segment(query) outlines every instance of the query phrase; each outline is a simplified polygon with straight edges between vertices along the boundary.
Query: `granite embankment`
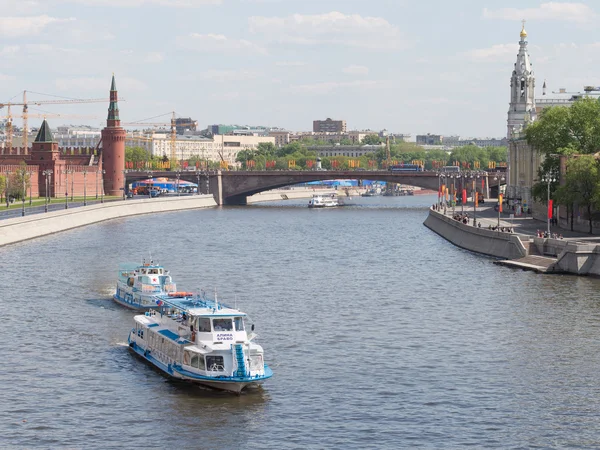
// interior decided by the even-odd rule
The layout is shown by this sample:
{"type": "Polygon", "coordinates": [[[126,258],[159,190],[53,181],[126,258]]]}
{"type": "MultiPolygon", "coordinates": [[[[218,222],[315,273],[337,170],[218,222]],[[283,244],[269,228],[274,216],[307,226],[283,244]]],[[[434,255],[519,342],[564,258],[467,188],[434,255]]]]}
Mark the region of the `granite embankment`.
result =
{"type": "Polygon", "coordinates": [[[486,228],[476,228],[471,225],[465,224],[430,208],[429,214],[424,223],[427,227],[455,245],[474,252],[480,253],[498,258],[509,259],[516,259],[521,258],[527,255],[527,251],[518,235],[513,233],[504,233],[490,230],[486,228]]]}
{"type": "Polygon", "coordinates": [[[162,197],[151,199],[117,201],[80,207],[21,217],[7,219],[0,222],[0,246],[6,245],[108,220],[136,215],[194,209],[217,206],[212,195],[195,195],[182,197],[162,197]]]}
{"type": "Polygon", "coordinates": [[[542,273],[559,273],[600,277],[600,237],[579,232],[566,230],[555,227],[551,230],[553,235],[560,235],[560,239],[554,238],[537,237],[539,229],[544,229],[545,224],[530,217],[518,218],[510,221],[500,220],[492,208],[486,207],[478,211],[477,221],[482,224],[481,228],[460,222],[441,212],[431,209],[424,223],[427,227],[455,245],[468,250],[501,259],[497,264],[518,268],[532,270],[542,273]],[[494,226],[499,223],[504,228],[514,228],[514,233],[499,232],[488,229],[489,226],[494,226]]]}

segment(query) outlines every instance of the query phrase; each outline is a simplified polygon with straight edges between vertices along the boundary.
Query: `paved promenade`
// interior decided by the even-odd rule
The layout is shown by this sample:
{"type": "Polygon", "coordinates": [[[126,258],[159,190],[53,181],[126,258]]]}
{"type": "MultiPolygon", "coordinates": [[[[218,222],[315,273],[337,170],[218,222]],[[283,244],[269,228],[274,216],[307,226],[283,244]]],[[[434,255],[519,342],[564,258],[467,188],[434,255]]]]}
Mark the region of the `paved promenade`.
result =
{"type": "MultiPolygon", "coordinates": [[[[500,222],[498,220],[498,212],[495,211],[494,207],[497,203],[497,199],[490,198],[483,204],[476,208],[475,217],[478,223],[481,223],[481,228],[496,227],[500,223],[500,227],[512,227],[515,233],[532,237],[536,237],[538,230],[544,233],[547,229],[547,222],[534,219],[531,215],[522,215],[511,220],[505,204],[505,212],[501,213],[500,222]]],[[[551,233],[562,235],[565,240],[582,241],[600,243],[600,236],[592,236],[586,233],[579,232],[561,228],[557,226],[551,226],[551,233]]],[[[464,213],[468,214],[470,224],[472,225],[472,220],[474,216],[474,212],[472,203],[468,203],[464,209],[464,213]]],[[[446,214],[449,218],[453,216],[453,209],[450,207],[446,209],[446,214]]],[[[455,209],[455,214],[462,214],[463,208],[458,204],[455,209]]]]}

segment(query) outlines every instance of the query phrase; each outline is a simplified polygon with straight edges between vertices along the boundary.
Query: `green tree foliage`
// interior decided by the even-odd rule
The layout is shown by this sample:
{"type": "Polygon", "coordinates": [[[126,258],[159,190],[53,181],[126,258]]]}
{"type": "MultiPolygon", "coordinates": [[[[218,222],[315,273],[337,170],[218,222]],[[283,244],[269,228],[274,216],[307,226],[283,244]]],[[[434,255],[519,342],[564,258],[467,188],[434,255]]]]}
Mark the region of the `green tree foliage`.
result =
{"type": "Polygon", "coordinates": [[[125,160],[128,162],[143,162],[148,161],[152,159],[150,152],[141,147],[125,147],[125,160]]]}
{"type": "Polygon", "coordinates": [[[366,135],[362,140],[361,143],[365,145],[379,145],[382,141],[382,139],[376,134],[368,134],[370,135],[366,135]]]}
{"type": "Polygon", "coordinates": [[[597,160],[592,155],[587,155],[576,158],[570,159],[567,165],[564,188],[570,190],[572,198],[580,207],[584,207],[587,213],[589,224],[589,233],[592,234],[592,209],[600,203],[600,174],[597,160]]]}
{"type": "Polygon", "coordinates": [[[600,101],[590,98],[583,98],[578,100],[569,108],[556,106],[547,108],[542,111],[538,120],[526,128],[525,133],[528,143],[545,155],[556,154],[563,154],[567,149],[580,154],[591,154],[600,151],[600,101]]]}

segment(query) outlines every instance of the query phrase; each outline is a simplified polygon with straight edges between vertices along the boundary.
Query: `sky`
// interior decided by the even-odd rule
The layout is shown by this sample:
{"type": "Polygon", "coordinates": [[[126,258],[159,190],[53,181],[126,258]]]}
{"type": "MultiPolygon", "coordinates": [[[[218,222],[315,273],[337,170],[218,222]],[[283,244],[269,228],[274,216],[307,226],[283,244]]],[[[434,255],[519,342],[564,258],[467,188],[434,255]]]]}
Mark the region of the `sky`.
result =
{"type": "MultiPolygon", "coordinates": [[[[209,124],[230,123],[279,127],[294,131],[311,131],[313,119],[345,119],[349,130],[387,130],[397,133],[459,135],[466,137],[501,137],[505,136],[511,76],[518,49],[521,20],[526,19],[530,55],[536,79],[536,97],[540,97],[544,79],[550,92],[561,88],[580,92],[584,85],[600,85],[600,1],[463,0],[0,0],[0,100],[20,102],[25,89],[29,101],[68,98],[108,99],[111,76],[114,72],[119,93],[121,120],[127,123],[154,117],[153,122],[168,122],[172,110],[180,117],[193,117],[203,129],[209,124]]],[[[46,115],[52,127],[65,123],[99,126],[106,120],[106,102],[71,105],[30,105],[30,127],[46,115]]]]}

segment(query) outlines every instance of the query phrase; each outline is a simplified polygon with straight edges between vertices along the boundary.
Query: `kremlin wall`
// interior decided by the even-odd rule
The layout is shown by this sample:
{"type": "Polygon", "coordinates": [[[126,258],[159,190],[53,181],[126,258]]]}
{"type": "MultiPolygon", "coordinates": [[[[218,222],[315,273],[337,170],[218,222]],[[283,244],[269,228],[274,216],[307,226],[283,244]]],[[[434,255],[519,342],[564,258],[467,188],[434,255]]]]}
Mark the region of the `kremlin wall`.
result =
{"type": "Polygon", "coordinates": [[[96,149],[82,149],[60,148],[54,140],[48,124],[45,118],[30,149],[16,148],[9,149],[0,155],[0,174],[8,177],[8,185],[20,176],[20,172],[25,168],[28,182],[27,191],[31,197],[42,197],[83,196],[85,191],[89,197],[97,193],[112,196],[122,195],[124,183],[125,140],[126,133],[120,124],[116,83],[113,75],[110,92],[110,102],[108,112],[107,125],[102,131],[102,137],[96,149]],[[26,166],[22,167],[23,161],[26,166]]]}

